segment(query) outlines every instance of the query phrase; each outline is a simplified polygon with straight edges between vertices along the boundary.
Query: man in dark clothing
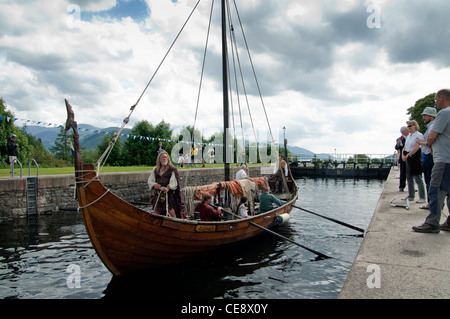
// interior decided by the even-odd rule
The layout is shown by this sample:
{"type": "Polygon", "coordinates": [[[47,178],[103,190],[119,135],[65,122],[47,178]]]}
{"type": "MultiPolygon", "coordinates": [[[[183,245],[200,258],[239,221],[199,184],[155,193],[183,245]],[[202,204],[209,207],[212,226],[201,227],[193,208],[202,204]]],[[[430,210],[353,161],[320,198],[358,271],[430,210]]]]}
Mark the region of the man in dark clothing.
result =
{"type": "Polygon", "coordinates": [[[398,152],[400,155],[398,161],[399,165],[400,177],[399,191],[403,191],[406,186],[406,162],[403,161],[401,154],[405,144],[406,138],[408,136],[409,132],[407,127],[403,126],[400,130],[402,135],[397,140],[395,148],[398,152]]]}
{"type": "Polygon", "coordinates": [[[10,140],[8,140],[7,144],[7,148],[10,166],[10,173],[12,173],[13,169],[13,163],[16,158],[17,160],[18,154],[18,146],[16,143],[16,136],[17,135],[13,134],[10,136],[10,140]]]}
{"type": "Polygon", "coordinates": [[[220,206],[216,211],[213,207],[209,206],[212,204],[212,196],[208,194],[206,195],[205,195],[201,203],[198,203],[196,207],[195,206],[195,211],[200,213],[200,219],[203,221],[220,221],[222,217],[221,208],[220,206]]]}
{"type": "Polygon", "coordinates": [[[157,150],[158,156],[164,149],[165,151],[165,147],[163,146],[161,141],[160,140],[157,150]]]}

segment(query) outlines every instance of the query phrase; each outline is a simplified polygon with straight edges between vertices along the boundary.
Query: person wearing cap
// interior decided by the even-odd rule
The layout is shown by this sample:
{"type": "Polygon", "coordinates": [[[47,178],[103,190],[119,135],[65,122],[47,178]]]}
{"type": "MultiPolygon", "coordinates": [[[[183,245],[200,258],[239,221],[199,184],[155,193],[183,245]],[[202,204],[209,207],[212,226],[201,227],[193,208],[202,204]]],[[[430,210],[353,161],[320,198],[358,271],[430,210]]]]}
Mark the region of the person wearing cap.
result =
{"type": "Polygon", "coordinates": [[[16,160],[18,156],[18,146],[16,143],[16,136],[17,135],[13,134],[10,136],[10,140],[8,140],[7,144],[7,148],[10,166],[10,173],[14,172],[13,171],[13,164],[14,160],[16,160]]]}
{"type": "Polygon", "coordinates": [[[429,214],[426,218],[424,223],[420,226],[413,226],[412,228],[415,232],[424,233],[438,233],[442,230],[446,231],[450,231],[450,218],[449,216],[443,224],[439,224],[441,217],[441,213],[444,206],[444,201],[447,196],[447,205],[450,212],[450,203],[449,199],[450,193],[450,89],[442,89],[436,93],[435,97],[436,105],[439,110],[434,121],[433,126],[428,135],[427,140],[427,145],[432,147],[434,164],[431,177],[430,187],[428,192],[429,204],[429,214]]]}
{"type": "MultiPolygon", "coordinates": [[[[427,137],[433,126],[433,121],[435,120],[437,113],[436,109],[433,107],[426,107],[422,113],[422,117],[425,124],[427,128],[426,132],[424,134],[424,139],[422,140],[418,137],[417,141],[421,148],[423,156],[423,170],[424,178],[426,186],[427,193],[428,195],[429,186],[431,179],[431,174],[434,163],[433,158],[432,152],[431,148],[427,145],[427,137]]],[[[422,209],[428,209],[430,205],[425,205],[419,207],[422,209]]]]}

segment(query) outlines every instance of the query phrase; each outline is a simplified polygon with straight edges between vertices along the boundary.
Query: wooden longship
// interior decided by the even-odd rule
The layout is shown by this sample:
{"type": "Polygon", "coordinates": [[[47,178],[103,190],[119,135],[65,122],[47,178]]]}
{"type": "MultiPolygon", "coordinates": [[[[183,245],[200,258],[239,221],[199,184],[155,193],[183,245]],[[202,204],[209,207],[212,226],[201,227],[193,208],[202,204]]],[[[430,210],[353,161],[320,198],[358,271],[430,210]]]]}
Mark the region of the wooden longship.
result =
{"type": "MultiPolygon", "coordinates": [[[[118,275],[128,272],[167,265],[180,263],[200,254],[251,238],[263,232],[265,228],[270,228],[275,225],[278,216],[290,213],[297,198],[297,188],[294,180],[291,175],[284,180],[285,190],[285,201],[283,205],[268,212],[252,215],[246,218],[209,222],[192,219],[173,218],[156,214],[138,207],[120,198],[107,189],[100,181],[94,164],[84,164],[81,159],[77,124],[74,120],[74,113],[71,106],[66,100],[68,115],[66,130],[73,128],[74,138],[76,188],[80,211],[88,234],[93,246],[103,263],[113,274],[118,275]]],[[[224,131],[228,126],[227,119],[228,100],[228,93],[224,90],[224,131]]],[[[225,165],[225,181],[229,180],[229,166],[225,165]]],[[[227,66],[225,61],[222,72],[226,73],[227,66]]],[[[224,88],[226,87],[227,76],[224,76],[224,88]]],[[[224,1],[222,0],[222,11],[224,7],[224,1]]]]}
{"type": "Polygon", "coordinates": [[[93,246],[103,263],[113,274],[118,275],[127,272],[183,262],[195,256],[222,246],[235,243],[255,236],[264,231],[251,223],[267,228],[277,225],[276,218],[280,215],[290,213],[297,198],[297,188],[291,176],[287,181],[291,192],[290,198],[284,205],[262,214],[258,214],[241,219],[209,222],[195,220],[175,218],[158,215],[135,206],[120,198],[108,190],[99,180],[93,164],[83,164],[81,158],[77,131],[70,105],[66,102],[70,115],[65,128],[74,127],[75,162],[77,195],[81,214],[88,234],[93,246]]]}

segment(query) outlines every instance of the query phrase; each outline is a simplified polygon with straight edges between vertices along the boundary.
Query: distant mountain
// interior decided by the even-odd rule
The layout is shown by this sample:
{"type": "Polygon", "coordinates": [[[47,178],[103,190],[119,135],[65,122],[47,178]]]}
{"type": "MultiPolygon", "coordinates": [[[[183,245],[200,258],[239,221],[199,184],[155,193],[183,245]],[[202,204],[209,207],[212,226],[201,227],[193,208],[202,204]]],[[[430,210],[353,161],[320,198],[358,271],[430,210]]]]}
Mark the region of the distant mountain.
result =
{"type": "MultiPolygon", "coordinates": [[[[87,149],[95,149],[103,140],[106,132],[116,132],[120,129],[117,127],[99,128],[88,124],[80,124],[78,125],[80,140],[80,145],[87,149]]],[[[26,126],[26,131],[38,139],[40,139],[45,147],[49,149],[53,146],[60,129],[61,128],[50,127],[34,126],[26,126]]],[[[298,156],[300,160],[311,160],[315,154],[318,159],[327,159],[331,156],[328,154],[316,154],[310,151],[300,147],[288,145],[288,149],[293,155],[298,156]]],[[[122,134],[130,134],[131,129],[125,128],[122,132],[122,134]]],[[[125,140],[126,138],[122,136],[121,138],[125,140]]]]}
{"type": "Polygon", "coordinates": [[[319,159],[327,159],[333,156],[329,155],[331,154],[322,153],[316,154],[306,149],[300,147],[287,145],[288,150],[290,151],[292,155],[300,157],[299,158],[299,160],[310,160],[314,158],[314,156],[319,159]]]}
{"type": "MultiPolygon", "coordinates": [[[[106,132],[116,132],[120,129],[118,127],[98,128],[91,125],[85,124],[80,124],[78,125],[80,140],[80,145],[87,149],[95,149],[103,140],[106,132]]],[[[49,128],[40,126],[26,126],[26,132],[32,135],[36,138],[41,140],[44,146],[49,149],[53,146],[60,129],[53,127],[49,128]]],[[[121,134],[129,134],[131,131],[131,129],[124,128],[121,134]]],[[[125,141],[125,137],[120,137],[125,141]]]]}

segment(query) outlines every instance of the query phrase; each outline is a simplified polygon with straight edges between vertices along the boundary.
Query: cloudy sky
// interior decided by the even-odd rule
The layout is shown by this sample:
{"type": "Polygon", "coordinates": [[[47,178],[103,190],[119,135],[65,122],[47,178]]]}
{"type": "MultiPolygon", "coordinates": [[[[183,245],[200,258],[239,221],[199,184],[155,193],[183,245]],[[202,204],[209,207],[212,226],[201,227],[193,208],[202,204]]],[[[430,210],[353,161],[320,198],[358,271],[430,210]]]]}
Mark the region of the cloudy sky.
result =
{"type": "MultiPolygon", "coordinates": [[[[276,138],[282,137],[284,126],[289,144],[305,148],[316,153],[346,153],[391,154],[400,128],[408,118],[407,109],[419,99],[444,87],[449,87],[450,71],[449,47],[450,31],[450,1],[446,0],[236,0],[271,129],[276,138]]],[[[66,118],[64,99],[68,99],[74,108],[77,122],[101,127],[119,126],[139,97],[197,0],[28,0],[18,1],[0,0],[0,95],[17,118],[64,124],[66,118]]],[[[129,127],[144,118],[155,125],[164,120],[177,130],[194,122],[206,34],[211,5],[211,0],[202,0],[182,34],[133,113],[129,127]]],[[[198,105],[197,127],[208,137],[221,130],[222,125],[220,61],[220,35],[217,23],[219,1],[216,0],[201,93],[198,105]]],[[[252,139],[251,119],[261,137],[267,130],[266,118],[239,32],[239,22],[234,14],[233,19],[249,104],[241,97],[240,104],[245,135],[252,139]]],[[[241,131],[238,103],[235,99],[234,106],[236,130],[241,131]]]]}

